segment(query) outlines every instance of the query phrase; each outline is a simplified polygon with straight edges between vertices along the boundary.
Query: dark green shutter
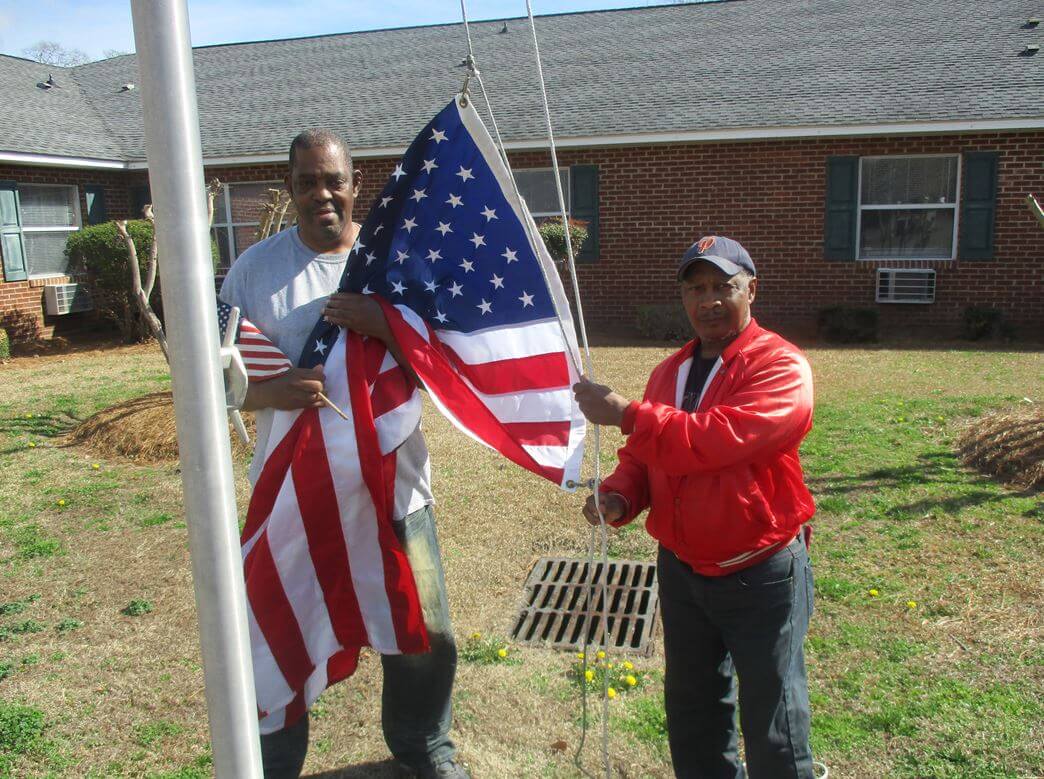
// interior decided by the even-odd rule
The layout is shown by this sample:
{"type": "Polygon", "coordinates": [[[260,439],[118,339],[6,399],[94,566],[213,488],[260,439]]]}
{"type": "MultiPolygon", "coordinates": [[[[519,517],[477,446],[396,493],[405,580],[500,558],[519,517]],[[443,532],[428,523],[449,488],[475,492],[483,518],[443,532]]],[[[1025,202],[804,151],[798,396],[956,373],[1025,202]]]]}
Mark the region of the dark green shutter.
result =
{"type": "Polygon", "coordinates": [[[575,259],[579,262],[596,262],[599,256],[599,214],[598,167],[593,165],[575,165],[570,167],[570,215],[572,219],[580,220],[587,223],[588,236],[575,259]]]}
{"type": "Polygon", "coordinates": [[[828,260],[855,260],[857,252],[856,239],[856,230],[858,214],[858,180],[859,160],[858,156],[838,156],[827,158],[826,205],[824,240],[824,258],[828,260]]]}
{"type": "Polygon", "coordinates": [[[963,155],[963,183],[961,200],[958,257],[967,260],[983,260],[992,259],[994,255],[994,234],[998,169],[998,152],[970,152],[963,155]]]}
{"type": "Polygon", "coordinates": [[[23,234],[21,228],[19,203],[17,185],[12,181],[0,181],[0,251],[3,257],[3,267],[4,279],[8,282],[27,280],[23,234]]]}
{"type": "Polygon", "coordinates": [[[86,221],[88,225],[94,225],[108,222],[104,188],[100,185],[86,185],[84,189],[87,208],[87,217],[86,221]]]}

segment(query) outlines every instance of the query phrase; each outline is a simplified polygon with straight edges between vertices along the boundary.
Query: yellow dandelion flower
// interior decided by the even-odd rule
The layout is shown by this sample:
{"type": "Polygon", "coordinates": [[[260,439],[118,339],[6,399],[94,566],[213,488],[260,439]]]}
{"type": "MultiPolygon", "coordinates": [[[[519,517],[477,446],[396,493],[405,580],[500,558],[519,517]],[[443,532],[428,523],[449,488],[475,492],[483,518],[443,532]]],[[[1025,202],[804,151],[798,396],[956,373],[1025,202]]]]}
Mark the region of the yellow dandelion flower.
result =
{"type": "Polygon", "coordinates": [[[577,659],[582,660],[585,658],[585,653],[581,652],[580,652],[576,654],[577,658],[577,659]]]}
{"type": "Polygon", "coordinates": [[[876,588],[871,588],[869,591],[869,595],[872,597],[877,597],[879,596],[879,592],[876,588]]]}
{"type": "Polygon", "coordinates": [[[607,695],[609,699],[614,699],[617,695],[615,688],[611,687],[609,687],[607,691],[607,695]]]}
{"type": "Polygon", "coordinates": [[[499,649],[497,654],[502,659],[507,657],[508,656],[508,652],[506,648],[503,648],[499,649]]]}
{"type": "Polygon", "coordinates": [[[633,670],[634,666],[630,661],[624,661],[622,665],[624,669],[629,670],[633,670]]]}
{"type": "Polygon", "coordinates": [[[32,414],[30,413],[26,413],[25,416],[26,419],[28,419],[32,418],[32,414]]]}
{"type": "Polygon", "coordinates": [[[604,651],[600,650],[596,653],[597,660],[598,659],[603,659],[606,657],[606,653],[604,651]]]}
{"type": "Polygon", "coordinates": [[[28,448],[34,448],[36,447],[36,443],[31,441],[27,443],[28,448]]]}
{"type": "Polygon", "coordinates": [[[470,637],[474,640],[479,640],[483,637],[482,636],[480,632],[474,632],[470,637]]]}
{"type": "Polygon", "coordinates": [[[586,670],[584,675],[586,680],[591,682],[594,678],[594,671],[590,670],[586,670]]]}
{"type": "Polygon", "coordinates": [[[60,499],[56,502],[58,506],[64,506],[66,505],[66,501],[64,499],[60,499]]]}
{"type": "Polygon", "coordinates": [[[917,604],[915,601],[911,600],[907,602],[907,604],[908,608],[912,609],[916,609],[917,604]]]}
{"type": "Polygon", "coordinates": [[[632,687],[637,684],[637,679],[633,675],[629,675],[625,677],[625,681],[627,685],[632,687]]]}
{"type": "Polygon", "coordinates": [[[612,663],[608,663],[607,667],[610,669],[614,668],[614,664],[612,663]]]}
{"type": "Polygon", "coordinates": [[[96,463],[95,463],[91,465],[92,469],[97,470],[100,468],[100,465],[96,463]]]}

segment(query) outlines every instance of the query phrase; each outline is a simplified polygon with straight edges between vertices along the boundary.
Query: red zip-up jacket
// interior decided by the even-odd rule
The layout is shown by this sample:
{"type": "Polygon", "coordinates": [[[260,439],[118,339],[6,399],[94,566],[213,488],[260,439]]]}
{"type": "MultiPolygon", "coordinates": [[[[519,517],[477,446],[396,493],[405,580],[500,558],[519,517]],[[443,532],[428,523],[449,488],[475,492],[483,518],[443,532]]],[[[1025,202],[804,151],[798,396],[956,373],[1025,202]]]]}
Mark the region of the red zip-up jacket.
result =
{"type": "Polygon", "coordinates": [[[812,426],[813,387],[810,367],[798,348],[752,320],[716,361],[694,413],[679,410],[696,342],[691,342],[659,365],[651,375],[642,402],[632,402],[625,411],[621,429],[629,436],[619,454],[619,466],[602,484],[602,491],[618,493],[627,500],[628,510],[617,526],[630,522],[646,508],[650,508],[646,526],[651,535],[700,574],[712,576],[728,575],[761,561],[770,551],[786,545],[814,513],[814,500],[805,485],[798,455],[799,445],[812,426]]]}

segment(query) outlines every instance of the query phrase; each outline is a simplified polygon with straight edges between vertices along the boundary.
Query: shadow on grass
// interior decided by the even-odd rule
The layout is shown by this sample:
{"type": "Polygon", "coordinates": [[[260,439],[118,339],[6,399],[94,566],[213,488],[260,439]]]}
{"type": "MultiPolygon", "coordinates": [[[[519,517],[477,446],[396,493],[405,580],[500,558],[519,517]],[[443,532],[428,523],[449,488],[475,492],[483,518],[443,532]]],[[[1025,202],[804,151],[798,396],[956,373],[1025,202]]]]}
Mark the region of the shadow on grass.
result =
{"type": "MultiPolygon", "coordinates": [[[[819,500],[881,493],[888,490],[907,490],[914,487],[921,487],[927,494],[905,502],[900,498],[881,506],[881,516],[891,518],[901,518],[936,513],[956,514],[965,509],[997,503],[1016,498],[1030,498],[1042,493],[1041,489],[1014,490],[995,478],[965,468],[952,452],[932,452],[919,455],[915,464],[891,467],[882,467],[856,474],[835,474],[806,477],[806,483],[819,500]]],[[[1023,514],[1030,518],[1044,518],[1044,507],[1040,503],[1023,514]]]]}
{"type": "Polygon", "coordinates": [[[370,762],[347,767],[340,769],[304,775],[303,779],[402,779],[413,775],[406,771],[393,759],[388,759],[378,762],[370,762]]]}
{"type": "Polygon", "coordinates": [[[0,438],[8,438],[7,446],[0,448],[0,454],[8,454],[25,449],[25,443],[18,441],[16,437],[26,437],[40,439],[53,439],[66,434],[78,425],[83,420],[63,412],[44,414],[40,413],[34,414],[30,417],[15,417],[0,419],[0,438]]]}

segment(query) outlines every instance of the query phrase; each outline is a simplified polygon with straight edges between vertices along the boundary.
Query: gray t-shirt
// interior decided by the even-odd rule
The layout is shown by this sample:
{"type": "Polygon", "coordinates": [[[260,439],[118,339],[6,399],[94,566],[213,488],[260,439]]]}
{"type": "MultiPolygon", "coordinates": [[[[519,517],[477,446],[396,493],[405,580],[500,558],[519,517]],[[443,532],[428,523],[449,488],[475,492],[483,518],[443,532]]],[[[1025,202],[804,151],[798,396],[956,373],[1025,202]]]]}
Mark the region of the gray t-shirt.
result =
{"type": "MultiPolygon", "coordinates": [[[[319,254],[303,245],[294,226],[248,248],[233,264],[221,287],[220,298],[227,304],[235,306],[296,364],[308,337],[319,319],[326,300],[338,288],[349,254],[319,254]]],[[[396,520],[433,502],[430,485],[430,463],[425,441],[419,427],[397,451],[395,503],[396,520]]],[[[248,473],[251,483],[255,483],[261,471],[263,454],[267,448],[274,413],[272,409],[261,409],[256,412],[256,431],[255,454],[248,473]]]]}

